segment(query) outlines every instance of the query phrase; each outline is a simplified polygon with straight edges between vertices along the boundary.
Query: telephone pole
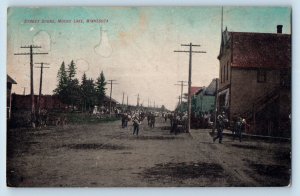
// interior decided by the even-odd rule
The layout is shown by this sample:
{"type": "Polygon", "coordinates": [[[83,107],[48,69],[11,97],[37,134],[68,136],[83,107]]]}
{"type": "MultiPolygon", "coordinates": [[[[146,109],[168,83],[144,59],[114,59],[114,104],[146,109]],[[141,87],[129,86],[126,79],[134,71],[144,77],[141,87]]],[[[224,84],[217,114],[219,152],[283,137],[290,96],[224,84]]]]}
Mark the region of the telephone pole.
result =
{"type": "Polygon", "coordinates": [[[219,79],[215,78],[215,98],[214,102],[215,106],[214,111],[214,123],[213,129],[212,131],[214,135],[216,127],[217,115],[217,110],[218,106],[217,108],[218,98],[218,80],[219,79]]]}
{"type": "Polygon", "coordinates": [[[119,84],[117,83],[113,83],[117,80],[108,80],[110,84],[110,99],[109,112],[110,116],[111,114],[111,104],[112,90],[113,84],[119,84]]]}
{"type": "Polygon", "coordinates": [[[23,87],[23,95],[25,95],[26,89],[28,87],[23,87]]]}
{"type": "Polygon", "coordinates": [[[40,67],[36,67],[36,68],[40,68],[40,83],[39,90],[38,105],[38,113],[40,114],[41,101],[42,89],[43,72],[43,69],[47,68],[51,68],[50,67],[46,67],[43,65],[50,65],[47,63],[42,62],[40,63],[36,63],[34,64],[38,64],[42,65],[40,67]]]}
{"type": "Polygon", "coordinates": [[[179,81],[177,82],[181,84],[173,84],[176,85],[180,85],[181,86],[181,90],[180,101],[180,107],[182,110],[182,100],[183,90],[183,86],[187,86],[187,85],[183,83],[187,83],[187,81],[179,81]]]}
{"type": "Polygon", "coordinates": [[[33,52],[33,49],[40,48],[42,47],[40,46],[31,45],[27,46],[22,46],[19,48],[24,48],[29,49],[29,52],[27,53],[16,53],[13,55],[29,55],[30,57],[30,84],[31,102],[31,123],[33,128],[35,128],[36,119],[35,112],[34,92],[33,75],[33,55],[38,55],[49,54],[47,53],[37,53],[33,52]]]}
{"type": "Polygon", "coordinates": [[[206,53],[206,51],[194,51],[193,52],[192,47],[200,47],[200,45],[194,45],[191,43],[189,44],[181,44],[181,46],[188,46],[189,48],[189,50],[184,50],[180,51],[176,50],[173,52],[182,52],[189,53],[189,68],[188,85],[188,123],[187,132],[191,131],[190,130],[191,111],[191,85],[192,63],[192,53],[206,53]]]}
{"type": "Polygon", "coordinates": [[[139,93],[137,96],[137,107],[139,107],[139,100],[140,102],[139,93]]]}

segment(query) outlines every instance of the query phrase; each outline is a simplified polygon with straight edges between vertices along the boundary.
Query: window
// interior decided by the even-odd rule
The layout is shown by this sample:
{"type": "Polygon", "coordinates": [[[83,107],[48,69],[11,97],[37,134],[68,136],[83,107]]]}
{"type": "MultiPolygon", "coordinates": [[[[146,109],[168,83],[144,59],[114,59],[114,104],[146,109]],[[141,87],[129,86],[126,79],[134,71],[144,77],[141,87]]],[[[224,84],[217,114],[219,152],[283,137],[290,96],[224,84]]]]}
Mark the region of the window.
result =
{"type": "Polygon", "coordinates": [[[258,69],[257,74],[257,82],[261,83],[265,83],[267,79],[267,71],[265,70],[258,69]]]}

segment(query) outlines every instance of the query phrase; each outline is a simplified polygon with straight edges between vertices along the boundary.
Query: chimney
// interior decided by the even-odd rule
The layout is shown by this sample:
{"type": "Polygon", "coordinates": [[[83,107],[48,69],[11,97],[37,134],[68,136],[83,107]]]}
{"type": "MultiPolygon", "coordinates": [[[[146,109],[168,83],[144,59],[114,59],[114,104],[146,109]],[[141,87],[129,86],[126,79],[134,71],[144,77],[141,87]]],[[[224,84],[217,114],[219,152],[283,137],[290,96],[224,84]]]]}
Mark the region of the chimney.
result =
{"type": "Polygon", "coordinates": [[[282,29],[283,25],[277,25],[277,32],[278,34],[282,34],[282,29]]]}

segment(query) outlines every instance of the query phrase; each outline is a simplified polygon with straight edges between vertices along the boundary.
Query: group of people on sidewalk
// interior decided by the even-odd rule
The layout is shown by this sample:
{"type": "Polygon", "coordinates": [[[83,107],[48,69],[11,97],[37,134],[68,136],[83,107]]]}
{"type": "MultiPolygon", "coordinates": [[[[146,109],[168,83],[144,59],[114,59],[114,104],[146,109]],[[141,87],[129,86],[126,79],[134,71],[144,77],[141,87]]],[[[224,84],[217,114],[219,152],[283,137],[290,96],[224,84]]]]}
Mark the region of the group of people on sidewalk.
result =
{"type": "MultiPolygon", "coordinates": [[[[242,133],[245,129],[247,124],[245,119],[241,118],[240,116],[236,116],[233,120],[234,120],[232,128],[233,139],[234,141],[236,137],[238,137],[240,142],[242,141],[242,133]]],[[[222,143],[223,135],[223,131],[225,127],[226,123],[228,123],[228,119],[226,117],[225,112],[222,112],[222,113],[218,115],[216,120],[217,136],[213,138],[213,142],[214,142],[218,139],[219,139],[219,143],[222,143]]]]}

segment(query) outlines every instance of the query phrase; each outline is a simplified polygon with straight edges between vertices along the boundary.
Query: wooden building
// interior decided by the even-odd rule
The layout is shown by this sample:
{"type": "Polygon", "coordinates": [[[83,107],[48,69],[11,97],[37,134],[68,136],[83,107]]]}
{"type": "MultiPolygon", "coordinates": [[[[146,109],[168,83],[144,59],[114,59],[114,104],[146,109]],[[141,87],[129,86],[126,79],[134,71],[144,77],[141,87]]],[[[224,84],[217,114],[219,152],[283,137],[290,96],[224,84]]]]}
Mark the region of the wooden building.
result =
{"type": "Polygon", "coordinates": [[[290,137],[290,123],[289,116],[291,112],[291,34],[282,34],[282,25],[277,25],[277,33],[257,33],[235,32],[229,32],[226,28],[222,35],[220,51],[218,58],[220,63],[218,91],[218,111],[225,111],[231,121],[236,116],[241,116],[247,119],[250,127],[247,131],[255,134],[290,137]]]}
{"type": "Polygon", "coordinates": [[[213,110],[214,112],[215,104],[215,99],[216,91],[217,83],[216,85],[217,79],[213,79],[211,83],[206,87],[201,88],[198,92],[196,92],[192,100],[192,109],[198,116],[198,114],[207,112],[208,113],[212,113],[213,110]]]}
{"type": "Polygon", "coordinates": [[[13,80],[8,74],[7,77],[7,119],[8,121],[11,117],[11,100],[12,100],[11,96],[12,86],[13,84],[17,84],[15,80],[13,80]]]}

